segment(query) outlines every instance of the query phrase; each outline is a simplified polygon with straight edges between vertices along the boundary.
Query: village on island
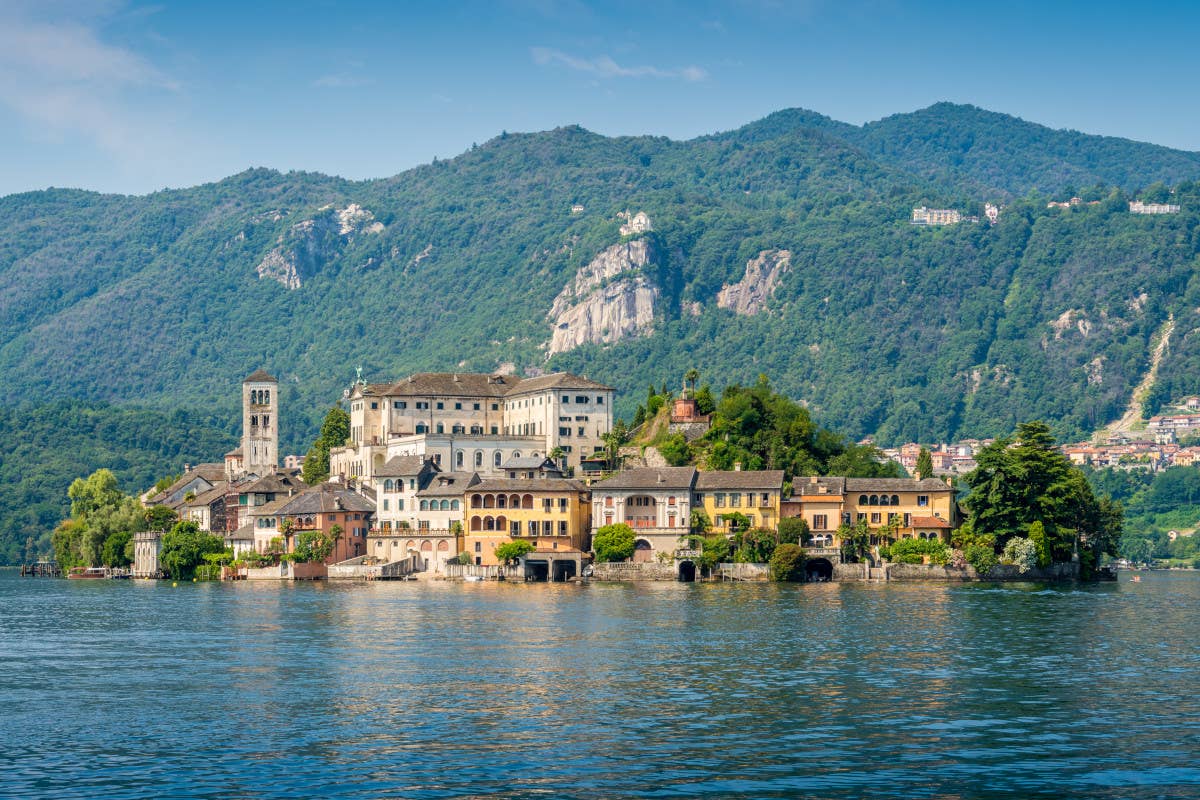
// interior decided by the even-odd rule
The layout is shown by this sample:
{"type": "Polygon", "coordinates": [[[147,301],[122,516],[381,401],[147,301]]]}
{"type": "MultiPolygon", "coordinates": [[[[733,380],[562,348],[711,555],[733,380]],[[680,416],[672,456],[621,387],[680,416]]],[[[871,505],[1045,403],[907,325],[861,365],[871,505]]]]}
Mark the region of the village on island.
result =
{"type": "MultiPolygon", "coordinates": [[[[873,556],[891,539],[947,543],[959,521],[954,489],[946,479],[917,473],[910,478],[785,477],[784,470],[710,470],[667,465],[656,452],[614,448],[613,388],[566,372],[526,378],[503,374],[417,373],[393,383],[368,383],[360,378],[346,394],[350,435],[343,445],[329,450],[329,480],[306,486],[297,456],[279,457],[280,398],[276,379],[261,369],[242,382],[242,443],[219,463],[189,465],[171,486],[142,495],[145,506],[167,506],[181,519],[222,538],[234,559],[220,570],[225,579],[490,579],[562,581],[587,577],[622,580],[768,579],[767,564],[709,562],[695,534],[719,535],[750,529],[778,536],[783,529],[802,530],[803,580],[899,579],[923,564],[888,564],[873,556]],[[596,537],[622,524],[633,531],[633,551],[619,560],[607,559],[596,537]],[[861,558],[848,558],[840,532],[853,524],[872,533],[861,558]],[[318,538],[328,542],[327,552],[312,560],[286,557],[318,538]]],[[[134,533],[132,576],[148,578],[161,576],[162,529],[134,533]]],[[[693,438],[705,432],[709,423],[686,384],[669,410],[670,428],[693,438]]]]}

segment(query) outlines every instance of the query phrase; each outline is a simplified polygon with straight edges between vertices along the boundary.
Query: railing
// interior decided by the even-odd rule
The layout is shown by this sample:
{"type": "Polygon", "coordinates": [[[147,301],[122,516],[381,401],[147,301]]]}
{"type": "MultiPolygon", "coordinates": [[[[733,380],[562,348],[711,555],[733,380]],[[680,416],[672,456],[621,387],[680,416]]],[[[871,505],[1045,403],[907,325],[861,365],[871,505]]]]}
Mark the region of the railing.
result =
{"type": "Polygon", "coordinates": [[[499,565],[466,565],[451,563],[446,563],[445,568],[447,577],[464,579],[469,577],[474,578],[493,580],[503,579],[508,580],[524,580],[521,566],[499,565]]]}

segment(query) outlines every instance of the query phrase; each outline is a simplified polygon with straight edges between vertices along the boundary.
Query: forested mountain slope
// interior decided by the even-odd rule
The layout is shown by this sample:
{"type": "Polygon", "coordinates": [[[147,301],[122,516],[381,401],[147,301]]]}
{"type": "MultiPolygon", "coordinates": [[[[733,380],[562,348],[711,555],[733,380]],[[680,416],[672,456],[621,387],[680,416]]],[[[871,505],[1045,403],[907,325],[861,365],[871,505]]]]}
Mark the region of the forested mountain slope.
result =
{"type": "Polygon", "coordinates": [[[240,379],[261,365],[280,377],[285,449],[303,453],[323,412],[362,365],[367,380],[383,380],[417,370],[569,369],[612,384],[624,393],[617,410],[628,418],[648,383],[674,382],[693,365],[716,386],[768,374],[775,387],[811,405],[821,423],[855,437],[874,432],[881,443],[1007,433],[1017,420],[1046,417],[1061,436],[1078,436],[1118,415],[1147,366],[1152,339],[1171,313],[1177,323],[1153,399],[1200,391],[1200,286],[1195,279],[1200,238],[1200,155],[1132,142],[1053,130],[975,108],[943,104],[857,127],[801,110],[783,111],[734,131],[682,142],[653,137],[606,138],[572,126],[536,134],[504,134],[460,156],[372,182],[256,169],[204,186],[130,198],[59,189],[0,197],[0,405],[68,400],[207,409],[231,420],[240,379]],[[984,202],[1005,203],[999,222],[927,228],[908,224],[917,204],[980,211],[984,202]],[[1180,214],[1137,217],[1126,210],[1130,197],[1177,202],[1180,214]],[[1096,203],[1065,210],[1045,208],[1069,191],[1096,203]]]}

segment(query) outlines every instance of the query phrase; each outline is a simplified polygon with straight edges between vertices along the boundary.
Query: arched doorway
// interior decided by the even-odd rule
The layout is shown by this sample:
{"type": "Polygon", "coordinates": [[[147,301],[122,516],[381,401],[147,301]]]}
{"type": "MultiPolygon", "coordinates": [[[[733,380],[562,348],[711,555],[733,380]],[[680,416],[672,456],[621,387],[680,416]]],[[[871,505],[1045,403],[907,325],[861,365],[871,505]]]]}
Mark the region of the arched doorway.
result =
{"type": "Polygon", "coordinates": [[[653,553],[653,549],[650,543],[644,539],[638,539],[635,543],[635,549],[632,560],[636,563],[645,563],[653,561],[654,557],[653,553]]]}
{"type": "Polygon", "coordinates": [[[818,558],[807,561],[805,567],[807,581],[828,581],[832,579],[833,573],[833,566],[831,562],[824,558],[818,558]]]}
{"type": "Polygon", "coordinates": [[[697,575],[697,568],[694,562],[690,561],[681,561],[678,567],[678,580],[682,582],[695,582],[697,575]]]}

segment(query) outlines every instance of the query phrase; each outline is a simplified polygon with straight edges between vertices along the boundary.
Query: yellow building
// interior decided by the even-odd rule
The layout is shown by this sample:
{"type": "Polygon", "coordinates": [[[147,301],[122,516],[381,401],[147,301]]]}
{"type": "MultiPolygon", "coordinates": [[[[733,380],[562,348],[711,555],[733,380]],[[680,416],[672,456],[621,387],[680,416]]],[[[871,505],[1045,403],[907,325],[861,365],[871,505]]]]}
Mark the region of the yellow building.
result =
{"type": "Polygon", "coordinates": [[[895,526],[894,538],[924,538],[948,541],[955,524],[954,489],[941,480],[934,478],[920,479],[812,477],[795,478],[793,497],[783,503],[783,515],[804,517],[816,542],[820,540],[837,545],[834,534],[841,524],[853,524],[864,520],[873,533],[873,543],[877,543],[880,530],[891,525],[895,526]]]}
{"type": "Polygon", "coordinates": [[[699,472],[696,477],[693,492],[693,509],[703,509],[712,523],[714,530],[726,530],[730,527],[730,516],[736,512],[746,517],[751,527],[759,527],[773,530],[777,528],[781,513],[781,500],[785,473],[781,470],[760,470],[756,471],[717,471],[699,472]]]}
{"type": "Polygon", "coordinates": [[[501,545],[516,540],[528,541],[536,549],[525,561],[545,562],[554,576],[554,561],[573,562],[577,576],[582,567],[582,554],[586,546],[591,524],[589,494],[586,486],[579,481],[553,477],[501,478],[482,481],[470,487],[463,495],[465,511],[465,549],[477,565],[497,565],[495,549],[501,545]]]}

